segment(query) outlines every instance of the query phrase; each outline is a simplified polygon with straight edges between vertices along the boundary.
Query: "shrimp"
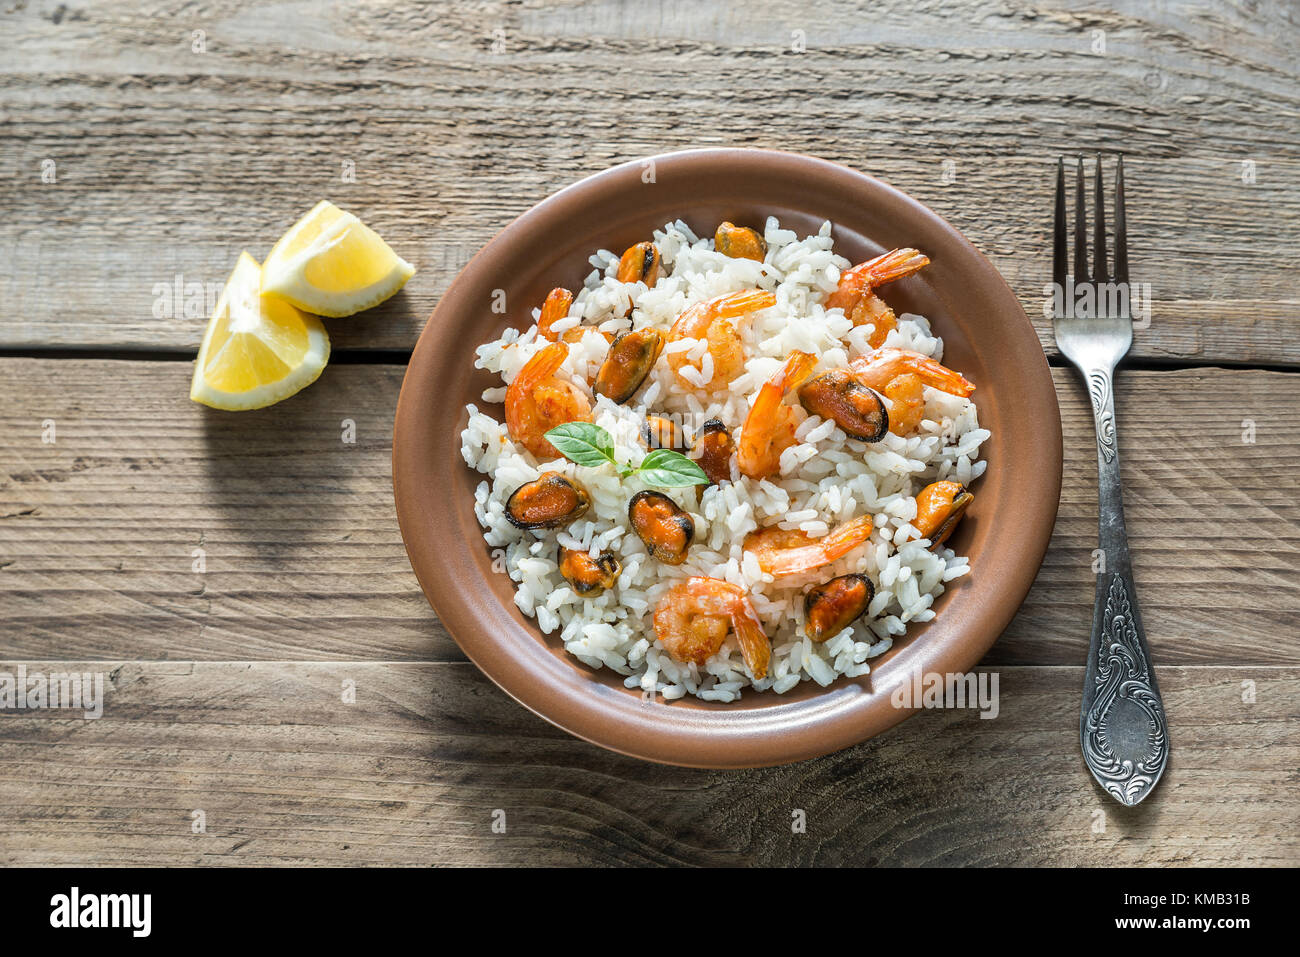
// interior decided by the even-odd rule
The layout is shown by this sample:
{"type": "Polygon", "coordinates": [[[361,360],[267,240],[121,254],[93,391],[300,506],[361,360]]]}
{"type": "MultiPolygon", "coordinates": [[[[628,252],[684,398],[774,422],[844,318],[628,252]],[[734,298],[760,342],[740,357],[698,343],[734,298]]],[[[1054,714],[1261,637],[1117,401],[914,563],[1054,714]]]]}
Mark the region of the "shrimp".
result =
{"type": "Polygon", "coordinates": [[[782,369],[760,388],[745,421],[737,447],[737,463],[741,472],[751,478],[760,479],[779,473],[781,454],[795,442],[795,425],[793,409],[783,402],[786,395],[795,390],[810,376],[817,362],[816,356],[795,350],[791,353],[782,369]]]}
{"type": "Polygon", "coordinates": [[[569,290],[562,287],[555,287],[548,295],[541,308],[537,324],[538,336],[552,342],[561,341],[578,344],[589,330],[597,332],[612,344],[614,337],[612,333],[594,329],[592,326],[575,325],[558,335],[552,327],[557,322],[567,317],[573,301],[573,295],[569,290]]]}
{"type": "Polygon", "coordinates": [[[575,385],[555,376],[568,355],[568,346],[561,341],[545,347],[531,357],[507,388],[505,400],[506,423],[510,437],[539,459],[557,458],[560,453],[545,437],[545,433],[556,426],[573,421],[591,421],[592,414],[589,400],[575,385]]]}
{"type": "Polygon", "coordinates": [[[689,339],[707,339],[707,353],[712,359],[713,375],[701,386],[684,377],[680,370],[690,363],[685,352],[674,352],[668,355],[667,360],[681,386],[690,390],[701,388],[712,391],[723,388],[743,369],[745,358],[743,345],[735,326],[728,320],[774,305],[777,299],[773,293],[756,289],[750,289],[724,295],[689,307],[675,321],[668,334],[668,343],[689,339]]]}
{"type": "Polygon", "coordinates": [[[903,437],[915,430],[924,418],[925,404],[923,392],[924,386],[920,377],[914,373],[905,373],[892,379],[885,387],[885,395],[891,402],[889,417],[889,431],[903,437]]]}
{"type": "Polygon", "coordinates": [[[884,394],[891,402],[889,413],[889,431],[900,436],[913,432],[924,418],[925,406],[923,387],[927,385],[944,392],[967,398],[976,388],[964,376],[917,352],[887,347],[855,359],[850,364],[850,368],[861,383],[884,394]]]}
{"type": "Polygon", "coordinates": [[[755,681],[766,677],[772,651],[760,620],[746,592],[739,586],[719,579],[696,576],[669,589],[659,601],[653,616],[656,637],[671,657],[679,663],[694,663],[701,666],[721,649],[729,630],[735,632],[745,663],[755,681]]]}
{"type": "Polygon", "coordinates": [[[857,358],[850,363],[850,369],[861,383],[884,394],[891,402],[889,413],[889,431],[901,436],[913,432],[924,418],[925,406],[923,387],[927,385],[953,395],[967,398],[976,387],[961,375],[921,353],[893,348],[885,348],[857,358]]]}
{"type": "Polygon", "coordinates": [[[874,328],[867,341],[874,350],[883,344],[889,332],[897,327],[897,317],[890,307],[875,295],[874,290],[880,286],[914,274],[931,261],[916,249],[902,248],[892,250],[843,272],[837,288],[827,299],[826,308],[842,308],[856,327],[870,322],[874,328]]]}
{"type": "Polygon", "coordinates": [[[850,368],[863,384],[888,395],[887,389],[892,380],[909,372],[919,377],[923,384],[960,397],[967,397],[975,390],[975,386],[960,374],[944,366],[935,360],[917,352],[893,348],[884,348],[850,361],[850,368]]]}
{"type": "Polygon", "coordinates": [[[567,317],[568,313],[573,301],[573,295],[569,290],[562,287],[555,287],[547,296],[541,308],[537,324],[539,336],[553,342],[557,341],[559,337],[551,328],[554,323],[567,317]]]}
{"type": "Polygon", "coordinates": [[[806,532],[797,529],[787,530],[772,526],[760,529],[746,536],[743,547],[745,551],[754,554],[762,570],[779,577],[813,570],[836,561],[867,541],[873,531],[872,516],[864,515],[846,522],[822,538],[815,540],[806,532]]]}

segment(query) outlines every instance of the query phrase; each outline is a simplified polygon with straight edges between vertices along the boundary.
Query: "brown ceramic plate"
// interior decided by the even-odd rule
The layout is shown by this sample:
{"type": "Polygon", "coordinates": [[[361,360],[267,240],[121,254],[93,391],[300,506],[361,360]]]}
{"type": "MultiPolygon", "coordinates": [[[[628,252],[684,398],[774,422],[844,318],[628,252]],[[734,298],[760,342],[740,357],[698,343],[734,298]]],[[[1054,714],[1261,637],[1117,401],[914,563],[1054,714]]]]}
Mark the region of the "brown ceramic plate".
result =
{"type": "Polygon", "coordinates": [[[975,666],[1010,621],[1033,581],[1053,529],[1060,490],[1062,443],[1055,389],[1038,338],[1014,294],[991,264],[957,230],[918,202],[875,179],[827,161],[772,151],[714,149],[670,154],[618,166],[564,189],[511,223],[472,260],[443,296],[418,342],[404,381],[395,422],[393,465],[397,514],[412,566],[431,605],[462,649],[502,689],[546,720],[598,745],[652,761],[713,768],[773,765],[822,755],[862,741],[896,724],[912,712],[893,706],[890,693],[914,672],[962,673],[975,666]],[[976,500],[950,544],[973,568],[937,601],[935,621],[912,629],[861,679],[840,679],[826,689],[809,680],[785,695],[747,690],[739,703],[715,704],[689,700],[646,702],[614,672],[585,667],[517,610],[508,576],[491,571],[492,560],[473,511],[473,490],[484,477],[466,466],[459,451],[469,401],[485,408],[480,392],[501,383],[473,366],[476,346],[499,336],[507,322],[527,325],[532,308],[557,284],[579,289],[595,249],[621,250],[680,216],[700,235],[709,235],[721,219],[761,227],[768,214],[804,235],[831,219],[837,251],[856,263],[894,246],[917,246],[933,260],[920,274],[888,287],[890,305],[928,316],[945,342],[945,362],[974,381],[981,424],[993,432],[983,449],[989,470],[975,485],[976,500]],[[495,290],[504,290],[509,308],[505,317],[491,311],[495,290]]]}

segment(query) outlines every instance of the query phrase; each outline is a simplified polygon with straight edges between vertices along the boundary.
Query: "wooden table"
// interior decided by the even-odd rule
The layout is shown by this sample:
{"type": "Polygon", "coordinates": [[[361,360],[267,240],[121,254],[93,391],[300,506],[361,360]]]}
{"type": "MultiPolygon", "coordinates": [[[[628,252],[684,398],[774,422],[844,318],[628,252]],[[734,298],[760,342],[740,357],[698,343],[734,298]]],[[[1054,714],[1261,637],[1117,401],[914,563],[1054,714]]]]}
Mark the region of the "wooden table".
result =
{"type": "Polygon", "coordinates": [[[1071,4],[786,2],[369,4],[127,1],[87,6],[11,0],[0,11],[0,196],[0,668],[104,671],[109,686],[102,720],[52,710],[0,714],[0,859],[7,863],[316,864],[1296,864],[1299,860],[1300,374],[1296,281],[1300,244],[1300,33],[1295,6],[1281,2],[1071,4]],[[1065,484],[1053,544],[1024,608],[981,666],[1001,674],[1001,716],[928,711],[870,742],[818,761],[746,773],[681,770],[628,760],[572,738],[513,703],[463,658],[418,591],[397,533],[390,487],[390,427],[407,356],[431,308],[468,256],[515,215],[578,177],[644,154],[717,143],[773,147],[819,155],[885,178],[943,214],[994,260],[1033,317],[1054,365],[1066,437],[1065,484]],[[1053,166],[1062,151],[1123,150],[1128,174],[1133,276],[1152,285],[1155,310],[1119,380],[1120,431],[1137,579],[1172,727],[1173,760],[1153,799],[1122,809],[1095,787],[1078,754],[1077,714],[1092,603],[1096,497],[1091,425],[1083,389],[1057,356],[1042,316],[1053,166]],[[217,414],[187,401],[191,361],[213,296],[243,248],[260,257],[287,226],[323,196],[357,212],[420,269],[403,294],[362,318],[329,322],[336,354],[320,381],[297,398],[256,414],[217,414]],[[807,833],[791,833],[794,810],[806,812],[807,833]],[[165,296],[178,281],[193,310],[165,296]]]}

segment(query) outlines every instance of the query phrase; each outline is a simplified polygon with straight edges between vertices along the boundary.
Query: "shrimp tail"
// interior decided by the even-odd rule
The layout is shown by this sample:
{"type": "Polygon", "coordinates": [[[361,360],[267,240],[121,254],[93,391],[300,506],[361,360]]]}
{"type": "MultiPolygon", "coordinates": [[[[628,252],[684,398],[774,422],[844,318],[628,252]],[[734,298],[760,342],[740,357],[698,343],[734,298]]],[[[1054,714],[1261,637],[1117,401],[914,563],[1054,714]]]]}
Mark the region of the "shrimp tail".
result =
{"type": "Polygon", "coordinates": [[[568,345],[563,342],[555,342],[538,351],[525,364],[510,385],[518,385],[522,388],[530,388],[539,382],[555,374],[567,358],[569,350],[568,345]]]}
{"type": "Polygon", "coordinates": [[[873,531],[873,523],[871,515],[862,515],[842,525],[827,535],[821,543],[828,561],[837,560],[867,540],[873,531]]]}
{"type": "Polygon", "coordinates": [[[757,289],[748,289],[724,296],[717,300],[714,314],[714,318],[732,318],[776,305],[776,296],[773,292],[757,289]]]}
{"type": "Polygon", "coordinates": [[[911,248],[899,248],[890,251],[856,268],[862,268],[867,276],[869,285],[873,288],[896,281],[916,273],[930,263],[929,258],[918,250],[911,248]]]}
{"type": "Polygon", "coordinates": [[[748,289],[724,295],[705,302],[698,303],[690,307],[680,315],[671,328],[670,335],[672,339],[691,338],[702,338],[717,319],[731,319],[775,304],[776,298],[774,293],[758,289],[748,289]]]}
{"type": "Polygon", "coordinates": [[[778,577],[810,571],[838,560],[869,539],[873,528],[871,516],[860,516],[834,530],[822,539],[812,544],[780,550],[776,554],[758,558],[761,569],[778,577]]]}
{"type": "Polygon", "coordinates": [[[827,299],[826,307],[849,309],[862,294],[882,285],[910,276],[929,264],[929,258],[914,248],[897,248],[847,270],[841,275],[838,287],[827,299]]]}
{"type": "Polygon", "coordinates": [[[784,367],[778,378],[773,378],[773,384],[779,388],[783,396],[799,388],[811,375],[819,360],[815,355],[797,350],[791,352],[784,367]]]}
{"type": "Polygon", "coordinates": [[[766,676],[771,656],[771,645],[763,630],[761,620],[749,599],[743,595],[737,597],[732,616],[732,625],[745,662],[755,680],[761,680],[766,676]]]}
{"type": "Polygon", "coordinates": [[[805,382],[810,376],[818,361],[817,357],[809,353],[796,350],[791,352],[784,366],[767,382],[761,388],[746,422],[747,427],[752,419],[757,425],[762,418],[771,414],[774,409],[785,397],[805,382]],[[759,413],[755,417],[754,410],[759,413]]]}
{"type": "Polygon", "coordinates": [[[550,291],[541,308],[537,324],[539,335],[551,341],[556,341],[558,337],[550,327],[556,322],[567,317],[568,313],[573,301],[573,295],[567,288],[557,287],[550,291]]]}
{"type": "Polygon", "coordinates": [[[885,348],[859,357],[850,362],[850,369],[870,387],[882,392],[893,379],[906,373],[913,373],[920,377],[925,384],[944,392],[961,397],[968,397],[975,389],[975,385],[959,373],[920,353],[908,350],[885,348]]]}
{"type": "Polygon", "coordinates": [[[975,390],[975,386],[961,374],[928,357],[919,357],[913,360],[915,367],[913,371],[927,384],[941,391],[962,397],[967,397],[975,390]]]}
{"type": "Polygon", "coordinates": [[[817,356],[796,350],[791,352],[784,366],[760,388],[743,425],[738,446],[737,464],[741,472],[751,478],[762,478],[777,471],[776,460],[793,441],[793,429],[779,419],[779,411],[786,395],[800,386],[809,378],[818,361],[817,356]]]}

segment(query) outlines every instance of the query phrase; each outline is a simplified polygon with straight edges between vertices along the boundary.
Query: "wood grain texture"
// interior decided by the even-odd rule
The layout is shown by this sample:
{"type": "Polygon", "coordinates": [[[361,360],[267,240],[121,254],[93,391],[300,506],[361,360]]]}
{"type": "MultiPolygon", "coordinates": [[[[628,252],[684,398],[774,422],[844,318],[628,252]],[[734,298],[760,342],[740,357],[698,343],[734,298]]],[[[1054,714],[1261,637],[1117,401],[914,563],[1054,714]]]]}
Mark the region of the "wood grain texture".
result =
{"type": "Polygon", "coordinates": [[[10,266],[0,274],[0,347],[39,349],[77,346],[193,351],[208,313],[163,304],[161,291],[177,280],[219,288],[243,247],[263,256],[283,230],[322,196],[356,211],[420,269],[402,295],[362,318],[329,324],[338,349],[409,349],[441,292],[472,253],[511,219],[562,186],[621,161],[672,149],[716,145],[773,147],[821,156],[885,178],[942,213],[993,259],[1054,351],[1041,311],[1048,253],[1052,166],[1058,154],[1102,149],[1127,155],[1132,275],[1153,287],[1153,324],[1136,338],[1134,355],[1167,362],[1300,364],[1295,270],[1300,258],[1298,26],[1290,3],[1157,5],[1125,0],[1085,6],[1051,0],[1018,10],[999,1],[835,3],[776,0],[751,4],[620,2],[421,4],[215,2],[198,6],[173,0],[132,0],[77,8],[18,2],[0,11],[0,203],[0,249],[10,266]],[[355,164],[355,182],[343,182],[343,163],[355,164]]]}
{"type": "MultiPolygon", "coordinates": [[[[385,365],[334,365],[305,393],[271,409],[234,415],[210,411],[187,400],[189,364],[172,362],[0,359],[0,455],[0,655],[34,658],[464,660],[418,591],[397,531],[390,484],[391,422],[404,369],[385,365]],[[343,420],[356,422],[356,444],[343,443],[343,420]],[[42,443],[42,423],[53,421],[56,443],[42,443]],[[192,571],[200,547],[206,571],[192,571]]],[[[1286,372],[1208,370],[1120,372],[1118,413],[1129,526],[1148,637],[1160,663],[1300,664],[1300,529],[1294,477],[1300,470],[1300,376],[1286,372]],[[1245,418],[1256,421],[1254,445],[1242,442],[1245,418]]],[[[988,660],[997,664],[1076,664],[1084,656],[1093,600],[1092,550],[1096,547],[1096,477],[1092,425],[1085,392],[1070,369],[1055,371],[1066,438],[1064,490],[1054,541],[1027,602],[988,660]]]]}
{"type": "Polygon", "coordinates": [[[651,765],[598,749],[543,722],[500,693],[468,663],[237,664],[173,662],[113,664],[101,720],[52,711],[9,715],[0,720],[0,818],[0,864],[428,864],[995,865],[1295,865],[1300,862],[1300,814],[1295,798],[1300,668],[1162,667],[1158,677],[1176,738],[1170,765],[1152,800],[1130,810],[1107,799],[1084,769],[1077,746],[1079,668],[1000,668],[998,717],[983,721],[975,711],[925,711],[879,738],[829,757],[782,768],[735,772],[698,771],[651,765]],[[807,833],[792,833],[793,811],[805,811],[807,833]],[[355,704],[341,703],[344,681],[355,684],[355,704]],[[192,833],[193,811],[203,810],[206,832],[192,833]],[[505,811],[505,834],[490,830],[497,809],[505,811]],[[1241,700],[1253,685],[1254,704],[1241,700]]]}

